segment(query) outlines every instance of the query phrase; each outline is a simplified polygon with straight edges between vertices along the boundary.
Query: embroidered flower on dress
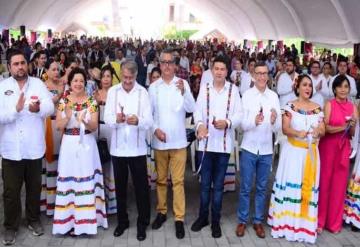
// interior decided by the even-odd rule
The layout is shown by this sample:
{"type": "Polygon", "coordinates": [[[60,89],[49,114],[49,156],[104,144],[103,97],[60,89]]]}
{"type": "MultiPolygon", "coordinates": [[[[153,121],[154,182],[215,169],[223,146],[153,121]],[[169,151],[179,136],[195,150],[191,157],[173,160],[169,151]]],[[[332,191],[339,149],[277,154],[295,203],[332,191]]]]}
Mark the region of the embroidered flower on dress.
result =
{"type": "Polygon", "coordinates": [[[98,106],[96,102],[93,97],[89,97],[84,103],[74,103],[70,101],[68,97],[66,97],[61,100],[61,101],[58,108],[60,111],[64,111],[65,107],[65,105],[69,105],[67,106],[72,110],[76,111],[89,110],[90,113],[93,113],[98,112],[98,106]]]}
{"type": "Polygon", "coordinates": [[[296,108],[294,104],[293,103],[289,103],[290,108],[294,111],[304,115],[312,115],[319,114],[321,111],[321,107],[318,107],[312,110],[305,110],[296,108]]]}

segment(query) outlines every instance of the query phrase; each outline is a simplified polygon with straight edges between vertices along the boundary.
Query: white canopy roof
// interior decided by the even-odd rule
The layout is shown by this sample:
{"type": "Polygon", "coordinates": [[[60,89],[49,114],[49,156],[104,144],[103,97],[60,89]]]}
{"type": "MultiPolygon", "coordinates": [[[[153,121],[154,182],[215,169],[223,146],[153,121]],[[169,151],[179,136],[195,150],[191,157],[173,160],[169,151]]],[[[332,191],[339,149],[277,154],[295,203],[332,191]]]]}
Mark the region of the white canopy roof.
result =
{"type": "MultiPolygon", "coordinates": [[[[312,42],[341,46],[351,46],[355,43],[360,43],[360,26],[358,22],[358,15],[360,11],[360,0],[183,0],[190,5],[195,15],[199,16],[204,22],[208,22],[225,35],[231,40],[253,39],[266,39],[279,40],[290,37],[300,37],[312,42]]],[[[0,25],[7,27],[17,27],[25,24],[29,29],[50,28],[60,31],[64,30],[86,14],[87,9],[106,3],[111,6],[111,0],[0,0],[0,25]]],[[[146,25],[146,19],[160,17],[163,13],[149,10],[149,16],[144,16],[144,25],[146,25]]],[[[174,0],[160,0],[167,4],[174,0]]]]}

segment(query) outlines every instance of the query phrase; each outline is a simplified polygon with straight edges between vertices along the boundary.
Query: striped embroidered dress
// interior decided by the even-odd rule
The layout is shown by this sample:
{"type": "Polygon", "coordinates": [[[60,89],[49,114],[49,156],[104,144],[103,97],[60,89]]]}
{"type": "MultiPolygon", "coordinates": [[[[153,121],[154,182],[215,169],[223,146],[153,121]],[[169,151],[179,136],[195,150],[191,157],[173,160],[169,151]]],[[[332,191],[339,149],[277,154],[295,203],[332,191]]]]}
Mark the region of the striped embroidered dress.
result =
{"type": "MultiPolygon", "coordinates": [[[[57,174],[58,162],[57,157],[59,153],[61,139],[62,133],[56,129],[55,122],[56,113],[46,119],[46,152],[44,160],[43,158],[42,181],[42,186],[40,204],[40,212],[46,212],[46,215],[51,216],[54,214],[55,201],[56,191],[56,186],[57,174]]],[[[52,95],[55,96],[58,94],[58,90],[49,90],[52,95]]]]}
{"type": "MultiPolygon", "coordinates": [[[[288,138],[284,145],[280,155],[279,162],[273,188],[269,210],[268,224],[272,226],[271,235],[275,238],[285,237],[288,241],[297,241],[302,242],[315,243],[317,235],[316,231],[317,225],[318,199],[319,185],[320,163],[318,148],[316,143],[309,145],[307,139],[288,138]]],[[[296,110],[292,104],[287,104],[284,108],[286,114],[291,117],[291,127],[299,131],[303,130],[307,131],[316,126],[323,119],[323,114],[319,108],[309,112],[305,112],[301,110],[296,110]]]]}
{"type": "Polygon", "coordinates": [[[350,224],[350,223],[354,226],[358,228],[360,228],[360,145],[357,150],[357,154],[353,170],[350,181],[349,182],[346,195],[344,213],[344,219],[346,223],[350,224]]]}
{"type": "Polygon", "coordinates": [[[57,186],[53,227],[53,234],[65,234],[73,229],[75,235],[86,234],[97,234],[97,226],[108,227],[105,204],[103,176],[101,164],[94,135],[85,130],[85,135],[80,135],[79,125],[75,117],[82,111],[87,111],[87,113],[92,113],[98,110],[96,102],[90,97],[84,104],[77,104],[73,103],[66,98],[61,100],[59,104],[59,110],[64,112],[65,104],[68,104],[73,111],[73,115],[64,132],[59,154],[57,186]]]}
{"type": "MultiPolygon", "coordinates": [[[[106,206],[107,213],[108,215],[117,213],[117,205],[115,187],[114,173],[113,168],[112,161],[102,164],[104,179],[105,190],[106,206]]],[[[96,136],[101,139],[104,138],[107,140],[108,147],[108,151],[110,149],[112,130],[109,126],[105,124],[103,119],[105,103],[101,102],[99,106],[100,114],[100,120],[98,129],[100,129],[100,133],[99,137],[97,132],[96,136]]]]}

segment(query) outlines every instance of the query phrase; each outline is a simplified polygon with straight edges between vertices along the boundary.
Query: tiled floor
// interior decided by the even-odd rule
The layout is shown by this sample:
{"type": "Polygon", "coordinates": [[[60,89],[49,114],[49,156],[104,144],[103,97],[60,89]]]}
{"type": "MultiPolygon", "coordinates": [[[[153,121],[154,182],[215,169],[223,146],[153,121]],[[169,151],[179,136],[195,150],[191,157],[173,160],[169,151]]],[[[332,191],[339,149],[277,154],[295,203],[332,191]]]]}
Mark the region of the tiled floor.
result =
{"type": "MultiPolygon", "coordinates": [[[[46,233],[40,237],[36,237],[31,234],[23,224],[17,235],[16,246],[29,246],[33,247],[52,246],[74,246],[78,247],[143,246],[149,247],[152,246],[160,247],[165,246],[198,246],[211,247],[216,246],[249,247],[256,246],[263,247],[267,246],[271,247],[304,246],[309,246],[301,243],[292,243],[282,239],[273,239],[269,233],[269,227],[266,227],[267,238],[263,239],[257,238],[250,224],[243,238],[237,238],[234,232],[237,222],[236,211],[238,196],[237,192],[229,192],[224,195],[223,206],[223,216],[221,222],[223,236],[218,239],[212,239],[211,234],[210,227],[205,227],[200,233],[195,233],[190,230],[191,225],[197,216],[199,201],[199,186],[196,178],[191,175],[190,165],[186,173],[185,185],[186,197],[186,217],[185,221],[186,231],[186,235],[183,240],[179,240],[175,237],[174,228],[174,224],[171,210],[169,210],[168,219],[162,228],[155,230],[148,229],[147,234],[147,239],[142,242],[137,241],[136,236],[136,207],[134,197],[134,193],[129,193],[129,201],[128,208],[130,219],[130,228],[120,238],[114,238],[113,233],[116,223],[115,216],[109,216],[109,223],[110,227],[106,230],[100,229],[96,236],[82,236],[78,237],[58,236],[51,235],[52,225],[52,220],[42,215],[42,221],[45,227],[46,233]]],[[[347,225],[341,233],[336,235],[325,232],[318,238],[315,246],[327,246],[331,247],[340,246],[360,246],[360,233],[353,233],[347,225]]],[[[152,221],[155,216],[156,195],[155,191],[151,191],[152,205],[152,221]]],[[[0,198],[0,220],[3,221],[3,200],[0,198]]],[[[0,226],[0,238],[2,241],[4,228],[0,226]]],[[[2,180],[0,180],[0,193],[2,193],[2,180]]],[[[130,180],[129,191],[133,190],[130,180]]],[[[169,193],[169,202],[171,202],[171,193],[169,193]]],[[[274,173],[270,179],[273,179],[274,173]]],[[[269,186],[269,195],[271,186],[269,186]]]]}

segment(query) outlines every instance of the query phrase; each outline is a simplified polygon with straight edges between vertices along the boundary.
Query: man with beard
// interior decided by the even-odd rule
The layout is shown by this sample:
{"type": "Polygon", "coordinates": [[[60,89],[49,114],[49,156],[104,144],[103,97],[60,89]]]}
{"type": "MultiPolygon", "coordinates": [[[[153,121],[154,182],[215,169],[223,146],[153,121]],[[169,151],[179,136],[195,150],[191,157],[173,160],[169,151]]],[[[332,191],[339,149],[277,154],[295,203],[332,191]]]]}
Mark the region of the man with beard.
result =
{"type": "Polygon", "coordinates": [[[40,221],[40,203],[41,181],[42,161],[45,151],[45,127],[44,129],[45,118],[53,113],[54,107],[51,96],[43,82],[36,78],[28,76],[28,66],[24,55],[20,50],[15,50],[8,56],[8,68],[11,74],[11,77],[1,82],[0,87],[0,126],[2,130],[2,135],[0,135],[0,154],[2,157],[2,167],[4,210],[4,224],[5,232],[3,242],[4,245],[10,245],[15,244],[15,236],[21,221],[21,214],[22,210],[20,197],[22,184],[25,182],[26,192],[26,215],[28,227],[32,232],[33,235],[38,236],[43,235],[44,231],[40,221]]]}
{"type": "Polygon", "coordinates": [[[294,60],[290,59],[286,62],[286,73],[281,74],[278,80],[277,89],[277,91],[280,97],[280,104],[281,108],[285,106],[287,102],[289,102],[295,99],[296,97],[293,91],[293,87],[297,77],[298,77],[298,73],[295,72],[295,64],[294,60]]]}
{"type": "Polygon", "coordinates": [[[329,90],[325,89],[328,87],[327,82],[326,80],[322,74],[320,74],[320,62],[316,61],[314,61],[310,64],[310,68],[311,72],[310,77],[312,81],[314,91],[311,100],[316,103],[320,105],[322,109],[324,105],[324,94],[329,90]]]}

